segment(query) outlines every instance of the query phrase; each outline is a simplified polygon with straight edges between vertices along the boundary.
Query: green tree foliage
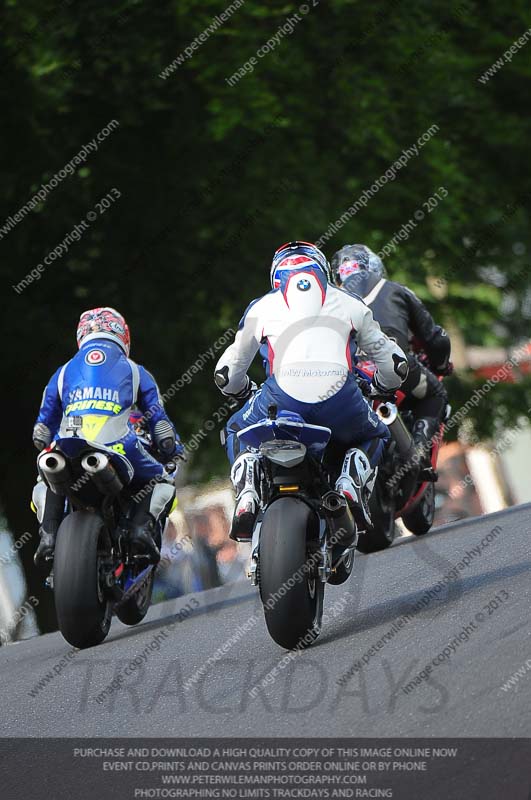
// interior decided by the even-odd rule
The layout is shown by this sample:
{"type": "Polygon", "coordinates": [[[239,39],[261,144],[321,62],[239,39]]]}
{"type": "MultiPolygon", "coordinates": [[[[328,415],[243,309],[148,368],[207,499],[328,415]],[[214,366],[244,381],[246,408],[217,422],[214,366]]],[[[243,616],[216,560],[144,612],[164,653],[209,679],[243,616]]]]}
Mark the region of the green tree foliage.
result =
{"type": "MultiPolygon", "coordinates": [[[[470,344],[507,342],[529,334],[528,212],[531,199],[531,179],[528,162],[531,44],[523,47],[484,84],[477,80],[531,25],[531,12],[526,2],[420,0],[372,4],[348,0],[310,0],[302,6],[282,0],[247,0],[210,33],[209,26],[229,6],[218,0],[175,0],[158,4],[129,0],[109,4],[96,0],[6,0],[3,10],[1,106],[3,143],[0,227],[113,119],[120,124],[83,163],[0,240],[4,305],[2,502],[15,533],[35,527],[26,506],[35,474],[30,434],[42,389],[52,372],[73,353],[75,324],[84,307],[115,304],[131,322],[134,358],[154,371],[164,391],[230,326],[235,326],[250,299],[267,291],[270,257],[277,245],[292,238],[318,239],[429,127],[438,125],[437,134],[324,245],[329,256],[345,241],[365,241],[376,250],[385,245],[442,185],[449,192],[385,260],[391,276],[408,283],[422,295],[438,318],[453,319],[470,344]],[[75,242],[20,294],[13,290],[115,186],[122,194],[75,242]],[[427,289],[426,276],[446,277],[449,293],[438,300],[427,289]],[[204,32],[208,35],[165,79],[162,72],[204,32]],[[254,57],[257,64],[232,86],[226,81],[254,57]],[[277,44],[262,58],[256,52],[273,36],[277,44]]],[[[222,402],[211,381],[213,361],[167,404],[185,440],[199,429],[222,402]]],[[[194,479],[226,469],[215,431],[200,446],[189,475],[194,479]]],[[[33,544],[24,553],[31,589],[36,592],[40,581],[29,568],[33,544]]],[[[494,402],[481,432],[489,434],[499,409],[494,402]]],[[[510,396],[524,408],[515,386],[510,396]]]]}

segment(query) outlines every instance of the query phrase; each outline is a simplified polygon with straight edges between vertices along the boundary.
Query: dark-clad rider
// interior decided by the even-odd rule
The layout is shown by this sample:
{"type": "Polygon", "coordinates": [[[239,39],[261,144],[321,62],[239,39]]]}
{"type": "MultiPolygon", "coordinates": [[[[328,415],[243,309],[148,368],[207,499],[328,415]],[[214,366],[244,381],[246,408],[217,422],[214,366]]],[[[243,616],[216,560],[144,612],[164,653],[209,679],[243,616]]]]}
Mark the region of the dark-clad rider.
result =
{"type": "Polygon", "coordinates": [[[415,418],[413,434],[416,452],[413,461],[420,464],[421,469],[429,471],[431,443],[438,431],[446,409],[447,395],[443,385],[436,376],[448,375],[451,371],[451,343],[446,331],[436,323],[422,302],[411,290],[400,284],[386,279],[384,266],[380,258],[364,244],[344,245],[332,258],[332,269],[335,282],[351,295],[360,297],[371,308],[373,315],[387,335],[398,343],[404,352],[408,353],[409,374],[401,389],[407,396],[408,405],[415,418]],[[412,336],[416,338],[429,359],[429,369],[409,350],[412,336]]]}

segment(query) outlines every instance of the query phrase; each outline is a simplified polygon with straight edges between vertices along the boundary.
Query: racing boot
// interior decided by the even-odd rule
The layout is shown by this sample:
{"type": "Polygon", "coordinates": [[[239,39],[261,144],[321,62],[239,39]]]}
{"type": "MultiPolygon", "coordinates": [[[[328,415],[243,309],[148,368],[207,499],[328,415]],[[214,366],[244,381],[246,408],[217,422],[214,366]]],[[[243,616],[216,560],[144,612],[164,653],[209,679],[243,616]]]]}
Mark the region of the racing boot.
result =
{"type": "Polygon", "coordinates": [[[372,526],[369,505],[369,500],[373,490],[378,471],[377,467],[371,467],[369,460],[364,451],[358,448],[348,449],[345,456],[341,473],[336,483],[336,491],[342,494],[346,498],[355,520],[358,531],[365,531],[372,526]]]}
{"type": "Polygon", "coordinates": [[[229,536],[234,541],[251,542],[253,531],[260,508],[260,500],[258,492],[259,479],[258,474],[259,457],[255,454],[244,452],[236,458],[231,471],[231,478],[236,494],[236,503],[229,536]]]}
{"type": "Polygon", "coordinates": [[[153,564],[157,564],[160,560],[160,551],[154,539],[156,525],[156,521],[152,515],[147,512],[135,515],[131,528],[131,534],[130,538],[132,550],[138,555],[145,555],[153,564]]]}
{"type": "Polygon", "coordinates": [[[44,569],[52,564],[58,527],[54,530],[47,531],[41,524],[38,531],[40,539],[40,542],[34,555],[34,564],[39,569],[44,569]]]}
{"type": "Polygon", "coordinates": [[[440,423],[439,419],[432,417],[422,417],[415,422],[412,433],[413,437],[413,450],[411,458],[412,462],[419,469],[419,477],[425,480],[437,480],[437,473],[433,470],[431,460],[433,442],[438,434],[440,423]]]}
{"type": "Polygon", "coordinates": [[[169,513],[175,497],[175,489],[173,482],[162,480],[153,486],[145,488],[138,493],[137,508],[133,517],[130,533],[131,548],[138,554],[146,555],[153,564],[157,564],[160,560],[160,551],[155,539],[157,532],[157,524],[160,517],[169,513]]]}
{"type": "Polygon", "coordinates": [[[34,488],[32,498],[32,505],[40,522],[39,531],[40,542],[34,555],[34,562],[36,567],[41,570],[51,567],[53,558],[57,533],[64,515],[65,498],[52,492],[41,480],[34,488]]]}

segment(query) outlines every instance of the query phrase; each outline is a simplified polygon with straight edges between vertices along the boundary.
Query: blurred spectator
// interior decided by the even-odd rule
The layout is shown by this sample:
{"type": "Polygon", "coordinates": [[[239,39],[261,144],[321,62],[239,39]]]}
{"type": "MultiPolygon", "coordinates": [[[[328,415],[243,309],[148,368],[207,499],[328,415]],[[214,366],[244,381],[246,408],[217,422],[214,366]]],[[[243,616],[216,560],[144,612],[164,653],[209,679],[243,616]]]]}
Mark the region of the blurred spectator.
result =
{"type": "Polygon", "coordinates": [[[481,515],[482,511],[474,485],[470,478],[466,461],[466,448],[459,442],[451,442],[443,445],[440,451],[438,466],[439,480],[436,485],[436,505],[435,526],[444,524],[471,516],[481,515]]]}
{"type": "Polygon", "coordinates": [[[205,510],[188,512],[186,516],[189,523],[194,552],[194,563],[197,577],[203,589],[213,588],[221,585],[221,581],[218,569],[216,555],[216,549],[210,544],[210,533],[208,509],[205,510]]]}
{"type": "Polygon", "coordinates": [[[229,539],[230,519],[227,515],[225,509],[222,505],[213,505],[205,509],[207,532],[207,544],[216,557],[218,575],[221,583],[226,583],[242,579],[245,575],[245,565],[249,555],[249,546],[241,545],[229,539]]]}
{"type": "Polygon", "coordinates": [[[223,583],[228,583],[243,579],[246,575],[246,566],[249,559],[249,553],[241,553],[241,547],[249,550],[248,546],[240,545],[232,540],[228,539],[224,545],[218,550],[217,554],[218,570],[223,583]]]}
{"type": "Polygon", "coordinates": [[[180,508],[171,515],[162,541],[161,561],[156,574],[154,594],[154,602],[175,598],[187,593],[205,590],[245,578],[249,552],[249,545],[240,545],[228,538],[233,499],[231,490],[224,487],[220,490],[217,486],[198,495],[185,488],[179,490],[180,508]]]}
{"type": "Polygon", "coordinates": [[[153,597],[153,602],[157,602],[178,597],[203,588],[197,585],[192,542],[184,514],[178,510],[173,513],[168,521],[163,538],[161,552],[161,559],[156,573],[153,597]]]}

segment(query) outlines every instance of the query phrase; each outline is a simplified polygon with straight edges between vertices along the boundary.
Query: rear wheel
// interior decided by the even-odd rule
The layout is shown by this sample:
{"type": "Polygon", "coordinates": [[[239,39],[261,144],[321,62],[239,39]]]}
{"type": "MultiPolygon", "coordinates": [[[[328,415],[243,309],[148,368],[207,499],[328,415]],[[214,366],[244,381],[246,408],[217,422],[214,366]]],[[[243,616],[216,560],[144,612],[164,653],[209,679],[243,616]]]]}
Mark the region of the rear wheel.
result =
{"type": "Polygon", "coordinates": [[[435,512],[435,485],[431,481],[427,486],[421,499],[417,506],[407,513],[402,516],[403,521],[409,531],[418,536],[426,534],[431,528],[433,524],[435,512]]]}
{"type": "Polygon", "coordinates": [[[275,642],[286,649],[294,649],[311,644],[320,634],[323,609],[324,584],[318,577],[315,560],[310,559],[308,543],[317,533],[317,517],[307,504],[295,497],[286,497],[278,500],[268,507],[264,515],[260,532],[259,559],[259,586],[268,631],[275,642]]]}
{"type": "Polygon", "coordinates": [[[391,545],[395,537],[395,505],[382,486],[383,475],[379,472],[369,503],[370,512],[373,526],[364,533],[360,534],[358,541],[357,548],[360,552],[367,554],[384,550],[391,545]]]}
{"type": "Polygon", "coordinates": [[[102,642],[108,634],[112,616],[111,603],[102,590],[100,578],[100,565],[106,554],[103,542],[103,520],[96,514],[85,511],[77,511],[68,515],[63,521],[58,531],[54,557],[54,598],[59,629],[66,640],[73,646],[81,649],[93,646],[102,642]]]}

